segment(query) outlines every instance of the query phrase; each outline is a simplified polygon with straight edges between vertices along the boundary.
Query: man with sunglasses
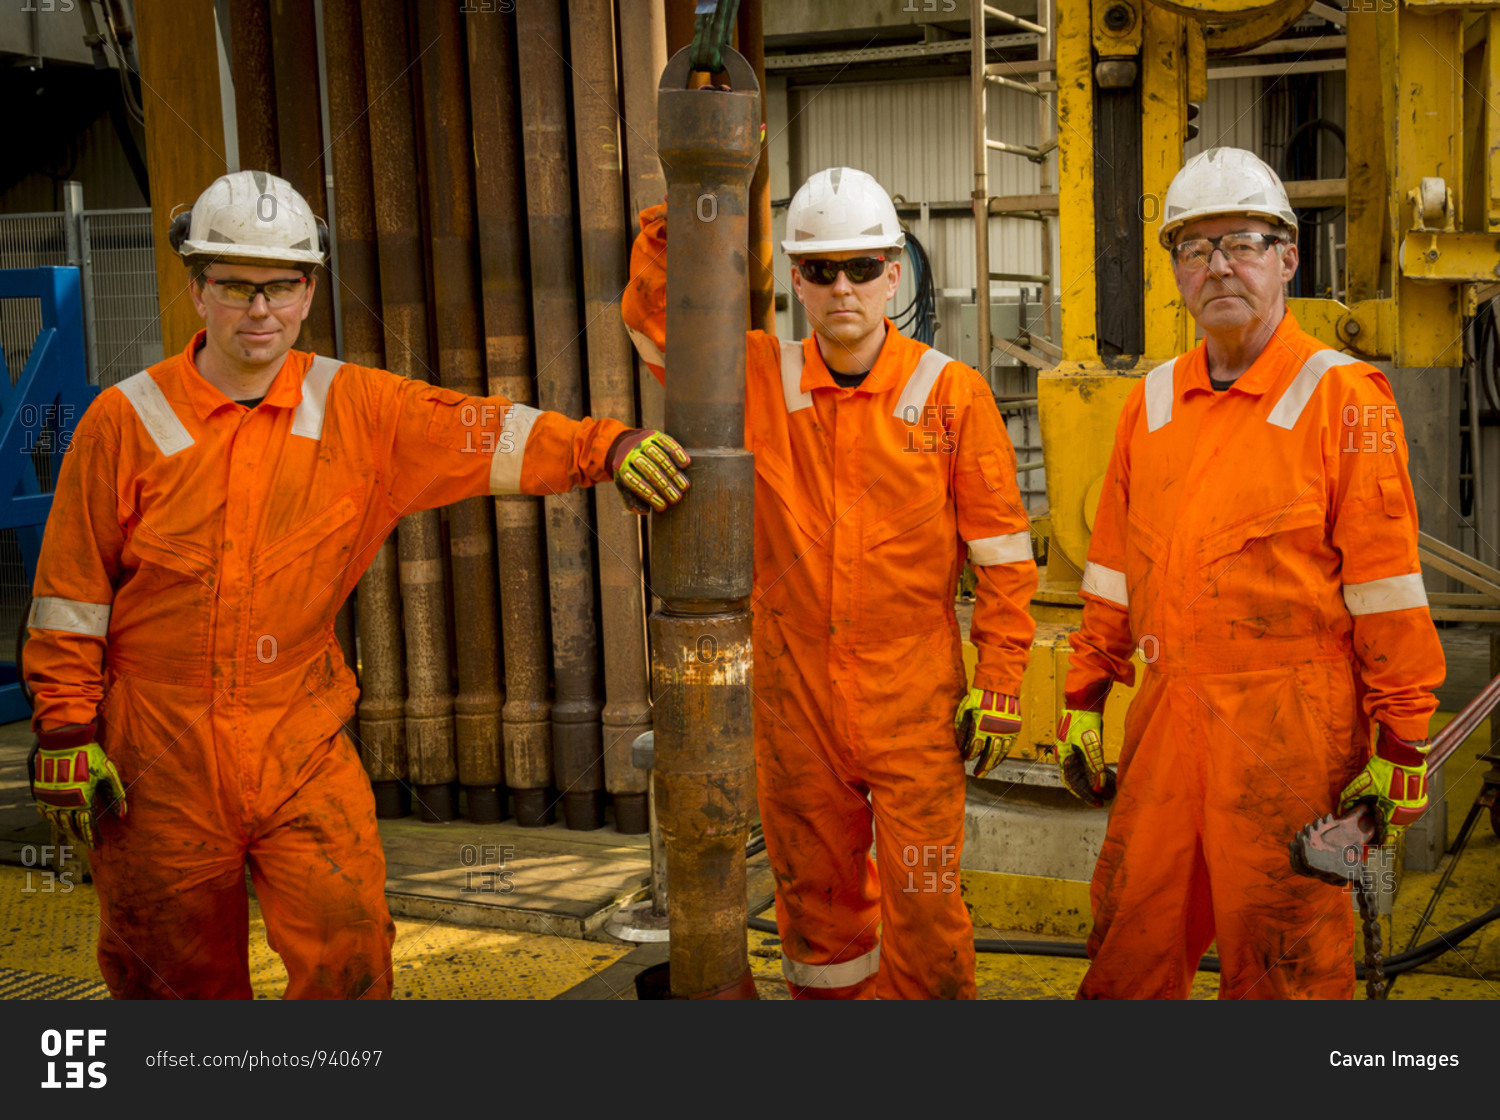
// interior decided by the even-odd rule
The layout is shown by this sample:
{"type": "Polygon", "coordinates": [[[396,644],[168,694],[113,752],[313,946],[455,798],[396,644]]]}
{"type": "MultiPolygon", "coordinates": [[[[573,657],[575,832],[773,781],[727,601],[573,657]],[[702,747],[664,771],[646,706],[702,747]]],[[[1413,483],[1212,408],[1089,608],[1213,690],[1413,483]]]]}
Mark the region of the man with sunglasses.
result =
{"type": "Polygon", "coordinates": [[[243,171],[219,178],[174,225],[170,239],[191,270],[190,296],[205,325],[182,352],[103,391],[80,421],[60,474],[37,572],[24,671],[35,700],[33,788],[42,812],[88,849],[101,908],[100,965],[114,997],[250,998],[246,864],[274,947],[288,970],[287,998],[389,998],[394,930],[384,899],[385,869],[370,781],[344,729],[359,693],[332,631],[335,616],[397,520],[409,513],[487,494],[551,494],[613,478],[634,509],[666,509],[686,489],[686,454],[668,437],[607,419],[576,420],[495,397],[481,398],[292,349],[311,304],[324,231],[291,185],[263,172],[243,171]]]}
{"type": "Polygon", "coordinates": [[[1097,806],[1106,797],[1100,714],[1113,681],[1133,682],[1132,652],[1149,635],[1155,655],[1127,715],[1116,798],[1092,885],[1091,964],[1078,994],[1096,998],[1184,998],[1204,950],[1217,938],[1221,996],[1229,998],[1351,998],[1354,984],[1352,912],[1347,892],[1293,872],[1287,846],[1302,825],[1369,798],[1389,843],[1425,809],[1427,729],[1445,667],[1419,571],[1416,514],[1401,420],[1384,374],[1300,331],[1282,293],[1297,269],[1296,218],[1276,173],[1248,151],[1218,147],[1190,159],[1168,188],[1159,240],[1171,257],[1178,290],[1204,337],[1196,350],[1154,368],[1131,393],[1120,419],[1083,575],[1083,626],[1074,639],[1057,751],[1064,779],[1078,796],[1097,806]]]}
{"type": "MultiPolygon", "coordinates": [[[[786,979],[798,998],[973,998],[975,990],[972,926],[958,889],[968,757],[980,776],[1004,758],[1020,728],[1018,691],[1035,629],[1027,608],[1037,584],[1027,517],[1016,485],[1014,452],[989,387],[975,370],[901,334],[883,311],[898,287],[903,236],[890,198],[870,175],[847,167],[815,174],[791,200],[783,249],[793,257],[793,289],[812,325],[813,336],[797,344],[755,330],[746,336],[746,447],[755,454],[754,698],[759,810],[777,883],[776,908],[786,979]],[[980,582],[970,635],[980,654],[972,688],[967,690],[954,605],[956,584],[966,556],[980,582]]],[[[664,379],[666,207],[644,212],[622,311],[638,348],[659,379],[664,379]]]]}

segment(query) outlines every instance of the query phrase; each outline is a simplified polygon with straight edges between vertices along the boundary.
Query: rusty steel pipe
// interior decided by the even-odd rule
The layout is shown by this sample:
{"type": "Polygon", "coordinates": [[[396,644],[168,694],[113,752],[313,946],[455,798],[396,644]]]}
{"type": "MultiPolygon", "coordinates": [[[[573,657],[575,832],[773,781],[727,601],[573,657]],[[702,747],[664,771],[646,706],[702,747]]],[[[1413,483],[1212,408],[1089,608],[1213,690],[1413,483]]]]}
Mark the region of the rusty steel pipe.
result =
{"type": "MultiPolygon", "coordinates": [[[[613,0],[569,0],[582,273],[591,412],[635,426],[633,350],[620,313],[620,302],[629,278],[616,72],[613,0]]],[[[632,765],[631,748],[635,738],[650,727],[644,623],[645,618],[641,555],[641,519],[611,495],[602,495],[596,506],[604,650],[606,702],[602,715],[604,780],[613,801],[618,832],[641,835],[650,831],[646,773],[632,765]]]]}
{"type": "Polygon", "coordinates": [[[743,448],[747,290],[748,187],[759,153],[760,97],[754,72],[738,53],[726,48],[724,56],[733,92],[689,90],[688,49],[670,59],[660,81],[658,100],[659,146],[667,177],[672,250],[667,276],[666,329],[670,342],[665,425],[693,456],[692,487],[681,503],[658,516],[652,542],[653,587],[662,602],[651,618],[655,719],[655,793],[668,866],[671,991],[681,998],[754,998],[745,940],[747,914],[745,846],[754,810],[754,763],[750,680],[754,478],[753,456],[743,448]]]}
{"type": "MultiPolygon", "coordinates": [[[[431,381],[420,202],[414,169],[418,163],[410,69],[412,58],[404,0],[364,0],[361,7],[377,243],[381,281],[381,315],[385,330],[386,369],[404,376],[431,381]]],[[[448,643],[441,524],[437,510],[406,515],[398,528],[398,552],[407,675],[406,730],[413,798],[423,820],[450,821],[456,814],[452,784],[456,779],[453,704],[449,689],[448,643]]]]}
{"type": "MultiPolygon", "coordinates": [[[[472,152],[465,76],[464,18],[454,4],[420,4],[416,6],[419,42],[431,45],[417,65],[421,87],[428,192],[427,197],[438,366],[442,385],[471,396],[485,396],[484,339],[478,283],[472,152]]],[[[458,774],[467,796],[469,819],[483,824],[504,818],[500,678],[492,501],[474,497],[448,507],[459,690],[454,706],[458,774]]]]}
{"type": "MultiPolygon", "coordinates": [[[[280,151],[280,173],[306,200],[313,213],[326,218],[328,211],[320,101],[317,84],[318,64],[315,8],[304,0],[270,0],[270,32],[276,107],[277,139],[280,151]]],[[[314,290],[311,309],[299,336],[299,348],[332,356],[335,348],[331,287],[320,283],[314,290]]]]}
{"type": "MultiPolygon", "coordinates": [[[[535,406],[526,268],[525,202],[523,198],[514,34],[510,19],[473,10],[467,20],[469,94],[473,125],[478,237],[489,393],[529,406],[535,406]]],[[[547,824],[553,766],[549,686],[546,558],[541,499],[517,494],[495,499],[505,696],[502,733],[505,772],[517,822],[530,828],[547,824]]]]}
{"type": "Polygon", "coordinates": [[[232,74],[236,108],[236,122],[240,168],[264,170],[277,175],[281,174],[271,42],[269,0],[232,0],[229,6],[232,74]]]}
{"type": "MultiPolygon", "coordinates": [[[[323,0],[331,129],[336,137],[329,153],[340,185],[336,229],[340,253],[339,274],[329,279],[340,285],[345,309],[342,360],[367,367],[385,368],[384,337],[378,314],[380,291],[361,23],[358,0],[323,0]]],[[[381,542],[357,588],[356,605],[360,640],[358,741],[375,796],[377,817],[404,817],[410,811],[409,778],[405,729],[405,689],[395,535],[381,542]]]]}
{"type": "MultiPolygon", "coordinates": [[[[627,214],[631,241],[640,233],[639,212],[665,201],[666,183],[657,152],[656,95],[658,80],[667,60],[665,0],[620,0],[620,54],[626,128],[626,149],[629,189],[627,214]]],[[[636,358],[641,426],[660,429],[663,425],[664,390],[644,364],[636,358]]]]}
{"type": "MultiPolygon", "coordinates": [[[[516,6],[516,18],[536,353],[540,407],[579,419],[585,410],[575,258],[573,174],[567,115],[568,85],[565,60],[568,49],[561,4],[527,3],[516,6]]],[[[593,584],[594,556],[590,492],[578,490],[545,498],[555,691],[552,713],[555,777],[569,829],[601,828],[603,775],[595,601],[593,584]]]]}
{"type": "MultiPolygon", "coordinates": [[[[748,250],[749,294],[750,300],[749,329],[776,333],[775,282],[773,270],[772,220],[769,175],[769,134],[759,144],[755,171],[750,187],[748,250]]],[[[762,90],[766,83],[762,0],[742,0],[737,15],[738,49],[750,65],[762,90]]]]}

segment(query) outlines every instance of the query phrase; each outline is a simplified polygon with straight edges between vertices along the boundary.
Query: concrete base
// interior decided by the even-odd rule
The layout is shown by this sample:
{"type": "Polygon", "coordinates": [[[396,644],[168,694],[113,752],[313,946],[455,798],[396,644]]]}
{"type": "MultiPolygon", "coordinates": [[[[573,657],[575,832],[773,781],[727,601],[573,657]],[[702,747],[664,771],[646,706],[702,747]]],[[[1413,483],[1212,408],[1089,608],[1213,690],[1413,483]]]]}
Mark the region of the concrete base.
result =
{"type": "Polygon", "coordinates": [[[961,865],[964,869],[1089,882],[1105,835],[1108,811],[1084,806],[1065,789],[969,779],[965,821],[965,845],[961,865]]]}

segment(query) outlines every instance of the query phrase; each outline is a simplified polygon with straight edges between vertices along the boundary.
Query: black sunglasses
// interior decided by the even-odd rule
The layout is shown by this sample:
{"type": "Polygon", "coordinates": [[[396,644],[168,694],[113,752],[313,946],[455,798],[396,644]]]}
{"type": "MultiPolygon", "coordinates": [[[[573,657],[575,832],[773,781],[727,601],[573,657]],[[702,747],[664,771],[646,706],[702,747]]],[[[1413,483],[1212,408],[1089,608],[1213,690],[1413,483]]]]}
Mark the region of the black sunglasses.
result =
{"type": "Polygon", "coordinates": [[[883,275],[887,262],[884,256],[874,257],[862,257],[845,260],[803,259],[798,262],[799,271],[806,281],[821,286],[831,285],[836,282],[839,272],[844,272],[851,283],[858,284],[866,283],[883,275]]]}

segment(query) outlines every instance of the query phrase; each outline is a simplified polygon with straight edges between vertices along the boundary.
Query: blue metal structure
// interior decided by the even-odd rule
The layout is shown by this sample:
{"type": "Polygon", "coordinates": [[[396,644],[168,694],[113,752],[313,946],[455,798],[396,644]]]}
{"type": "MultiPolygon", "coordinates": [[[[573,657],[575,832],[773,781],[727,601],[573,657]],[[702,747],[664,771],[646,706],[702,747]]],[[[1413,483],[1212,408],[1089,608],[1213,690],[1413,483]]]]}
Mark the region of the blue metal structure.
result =
{"type": "MultiPolygon", "coordinates": [[[[50,478],[56,479],[76,425],[99,390],[87,382],[79,269],[71,267],[44,267],[29,269],[0,270],[0,298],[29,298],[40,300],[42,324],[20,377],[13,386],[4,355],[0,351],[0,529],[14,529],[20,549],[28,594],[34,580],[44,530],[53,496],[41,488],[36,466],[39,459],[50,464],[50,478]]],[[[8,634],[0,638],[0,723],[30,718],[8,634]]]]}

